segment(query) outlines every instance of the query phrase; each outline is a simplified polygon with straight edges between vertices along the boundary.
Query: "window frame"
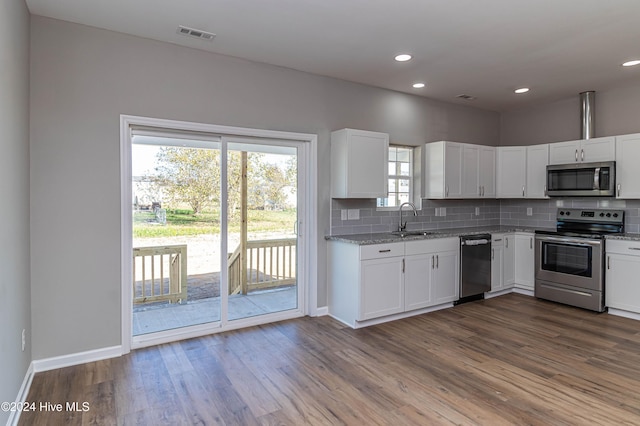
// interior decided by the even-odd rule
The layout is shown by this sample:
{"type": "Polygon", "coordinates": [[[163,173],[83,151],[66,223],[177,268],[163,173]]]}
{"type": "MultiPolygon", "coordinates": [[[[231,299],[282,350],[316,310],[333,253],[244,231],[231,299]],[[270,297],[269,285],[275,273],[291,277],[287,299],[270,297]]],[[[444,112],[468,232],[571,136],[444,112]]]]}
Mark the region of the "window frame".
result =
{"type": "MultiPolygon", "coordinates": [[[[399,180],[407,180],[409,185],[408,192],[408,201],[415,203],[414,189],[415,179],[415,167],[414,167],[416,151],[414,146],[398,145],[389,145],[389,158],[391,158],[391,149],[403,149],[409,152],[409,175],[403,175],[397,174],[399,161],[395,160],[393,161],[388,160],[387,165],[387,169],[391,163],[395,163],[396,174],[389,173],[387,181],[387,188],[391,180],[396,180],[396,188],[399,188],[399,180]]],[[[383,200],[388,200],[389,196],[382,198],[376,198],[376,211],[397,211],[400,205],[400,204],[392,206],[382,206],[378,204],[383,200]]],[[[402,193],[396,192],[396,201],[399,202],[397,195],[402,193]]],[[[416,205],[417,209],[421,207],[416,205]]],[[[406,192],[402,192],[403,195],[406,192]]]]}

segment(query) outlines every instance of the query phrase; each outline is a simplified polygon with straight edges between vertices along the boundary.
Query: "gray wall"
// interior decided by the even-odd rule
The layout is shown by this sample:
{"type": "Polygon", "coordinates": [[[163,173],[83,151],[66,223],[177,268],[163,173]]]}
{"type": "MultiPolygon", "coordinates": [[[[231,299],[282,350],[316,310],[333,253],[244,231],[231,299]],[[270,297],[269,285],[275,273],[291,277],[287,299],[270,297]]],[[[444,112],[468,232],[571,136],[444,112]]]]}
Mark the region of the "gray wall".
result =
{"type": "MultiPolygon", "coordinates": [[[[574,96],[554,102],[527,108],[506,112],[501,115],[501,130],[500,145],[506,146],[513,145],[528,145],[580,139],[580,108],[579,93],[574,96]]],[[[638,117],[638,109],[640,105],[640,82],[633,83],[622,87],[600,91],[596,90],[595,105],[595,136],[600,137],[636,133],[640,133],[640,121],[638,117]]],[[[633,72],[638,70],[620,70],[633,72]]]]}
{"type": "Polygon", "coordinates": [[[31,165],[33,357],[38,359],[120,344],[120,269],[119,114],[128,114],[236,126],[318,134],[319,205],[318,298],[320,307],[326,303],[326,246],[322,237],[329,232],[330,203],[329,194],[329,133],[333,130],[348,127],[387,132],[392,142],[413,145],[441,139],[497,145],[499,137],[499,114],[484,111],[247,61],[64,22],[33,16],[32,20],[31,165]]]}
{"type": "MultiPolygon", "coordinates": [[[[2,151],[0,155],[0,198],[2,205],[2,219],[0,223],[0,233],[2,240],[0,247],[0,333],[0,401],[14,401],[31,360],[31,349],[29,231],[29,14],[23,0],[3,0],[0,4],[0,143],[2,151]],[[21,333],[24,328],[27,332],[27,343],[25,352],[21,352],[21,333]]],[[[0,411],[0,424],[6,423],[10,413],[0,411]]]]}

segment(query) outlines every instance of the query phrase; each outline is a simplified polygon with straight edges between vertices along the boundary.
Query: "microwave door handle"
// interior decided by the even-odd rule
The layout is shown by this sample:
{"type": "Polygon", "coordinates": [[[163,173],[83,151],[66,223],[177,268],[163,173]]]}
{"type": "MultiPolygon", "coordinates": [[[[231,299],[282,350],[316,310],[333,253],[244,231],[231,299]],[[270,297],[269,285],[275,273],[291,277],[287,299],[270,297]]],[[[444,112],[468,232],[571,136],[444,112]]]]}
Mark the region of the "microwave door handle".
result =
{"type": "Polygon", "coordinates": [[[594,186],[594,190],[600,190],[600,167],[596,167],[598,168],[595,168],[594,177],[594,183],[593,181],[594,186]]]}

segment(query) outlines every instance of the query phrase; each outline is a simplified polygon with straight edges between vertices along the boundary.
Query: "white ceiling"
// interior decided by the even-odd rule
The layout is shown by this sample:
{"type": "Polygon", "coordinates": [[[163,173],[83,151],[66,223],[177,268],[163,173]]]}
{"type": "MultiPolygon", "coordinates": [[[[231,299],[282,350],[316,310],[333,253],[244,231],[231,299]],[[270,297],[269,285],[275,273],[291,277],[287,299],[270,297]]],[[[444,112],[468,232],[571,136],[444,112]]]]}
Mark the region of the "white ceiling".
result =
{"type": "Polygon", "coordinates": [[[570,97],[588,89],[597,91],[640,81],[640,66],[623,68],[621,62],[640,58],[640,0],[178,0],[26,0],[31,13],[219,53],[446,101],[499,111],[504,111],[535,103],[570,97]],[[177,35],[178,24],[217,34],[212,42],[177,35]],[[392,57],[405,51],[415,57],[407,63],[396,63],[392,57]],[[528,94],[515,95],[512,90],[524,86],[532,88],[528,94]],[[475,96],[477,100],[467,101],[455,98],[459,93],[475,96]],[[412,89],[411,84],[419,80],[428,84],[424,89],[412,89]]]}

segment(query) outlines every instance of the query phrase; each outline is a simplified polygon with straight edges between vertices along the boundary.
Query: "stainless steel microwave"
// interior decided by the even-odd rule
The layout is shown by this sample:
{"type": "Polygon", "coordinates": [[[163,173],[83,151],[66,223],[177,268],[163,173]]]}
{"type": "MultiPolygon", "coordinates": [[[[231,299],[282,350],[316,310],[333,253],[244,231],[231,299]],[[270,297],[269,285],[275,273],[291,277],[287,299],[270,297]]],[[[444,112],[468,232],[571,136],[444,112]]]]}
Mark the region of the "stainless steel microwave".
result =
{"type": "Polygon", "coordinates": [[[548,196],[563,197],[575,196],[580,197],[588,196],[611,197],[615,196],[615,161],[609,162],[585,163],[577,163],[547,166],[547,192],[548,196]]]}

